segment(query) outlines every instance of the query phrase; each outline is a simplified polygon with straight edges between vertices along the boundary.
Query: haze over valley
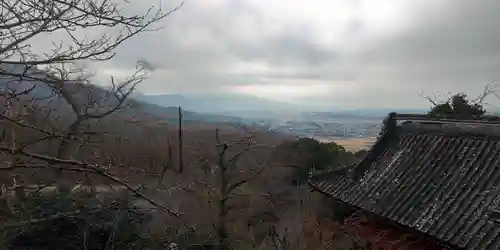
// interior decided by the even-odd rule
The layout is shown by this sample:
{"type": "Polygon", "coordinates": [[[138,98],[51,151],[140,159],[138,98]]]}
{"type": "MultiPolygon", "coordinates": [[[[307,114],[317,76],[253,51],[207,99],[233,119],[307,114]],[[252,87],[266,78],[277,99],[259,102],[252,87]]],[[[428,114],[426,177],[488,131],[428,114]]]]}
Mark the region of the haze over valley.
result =
{"type": "Polygon", "coordinates": [[[196,112],[201,117],[205,116],[204,120],[208,121],[227,122],[236,125],[241,125],[302,137],[311,137],[321,141],[335,141],[353,151],[364,149],[370,145],[379,132],[383,118],[390,112],[417,113],[425,113],[426,109],[361,109],[343,110],[317,111],[310,107],[285,102],[275,101],[264,98],[260,98],[249,95],[235,94],[194,96],[184,95],[147,95],[136,93],[133,97],[143,102],[164,107],[174,108],[179,106],[186,111],[196,112]]]}

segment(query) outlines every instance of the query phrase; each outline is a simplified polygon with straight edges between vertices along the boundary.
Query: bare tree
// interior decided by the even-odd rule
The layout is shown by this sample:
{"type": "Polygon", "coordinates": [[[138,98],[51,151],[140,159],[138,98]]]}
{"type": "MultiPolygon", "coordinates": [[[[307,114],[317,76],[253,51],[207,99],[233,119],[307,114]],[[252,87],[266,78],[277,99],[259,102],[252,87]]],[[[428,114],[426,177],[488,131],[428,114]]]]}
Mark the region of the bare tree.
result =
{"type": "Polygon", "coordinates": [[[255,136],[249,135],[234,141],[223,141],[220,129],[216,129],[215,133],[216,149],[214,155],[207,151],[205,152],[206,156],[200,157],[203,165],[204,172],[203,179],[198,179],[194,181],[194,185],[185,189],[189,193],[195,195],[200,200],[204,201],[213,214],[209,216],[215,234],[211,234],[219,249],[228,249],[231,244],[230,232],[229,228],[239,223],[241,224],[246,221],[243,216],[250,217],[247,203],[249,199],[256,197],[263,197],[268,194],[263,193],[251,192],[246,185],[257,179],[266,170],[267,164],[266,159],[256,159],[252,157],[244,159],[246,154],[259,148],[269,148],[269,146],[258,142],[255,136]],[[243,213],[238,213],[242,211],[246,211],[243,213]]]}
{"type": "Polygon", "coordinates": [[[63,184],[63,189],[67,189],[72,180],[60,174],[70,172],[83,174],[89,180],[88,176],[97,176],[117,185],[122,186],[135,195],[162,209],[171,215],[180,219],[180,215],[145,195],[131,184],[116,176],[110,171],[115,163],[102,157],[104,149],[97,152],[91,148],[102,146],[104,132],[97,129],[103,120],[112,119],[114,115],[129,104],[128,99],[135,88],[146,76],[144,65],[138,64],[135,71],[126,79],[119,81],[111,77],[111,87],[107,92],[91,85],[89,72],[79,65],[84,62],[107,61],[115,56],[117,48],[125,41],[144,32],[158,30],[154,26],[167,16],[180,8],[182,4],[170,10],[152,6],[143,13],[136,13],[132,5],[127,1],[99,0],[0,0],[0,75],[1,93],[0,120],[3,129],[0,148],[2,160],[8,165],[0,167],[0,171],[7,172],[26,170],[31,173],[49,170],[56,174],[52,179],[53,182],[63,184]],[[52,47],[42,51],[37,51],[34,46],[38,39],[49,39],[53,36],[63,37],[60,42],[52,41],[52,47]],[[84,150],[90,158],[78,157],[84,150]]]}
{"type": "Polygon", "coordinates": [[[268,166],[268,163],[262,159],[256,159],[259,167],[252,169],[244,169],[238,164],[241,158],[247,153],[258,148],[270,146],[263,144],[257,142],[254,136],[247,136],[240,140],[235,142],[223,142],[220,137],[220,132],[217,128],[216,133],[217,152],[218,182],[219,196],[218,201],[217,234],[219,247],[223,248],[228,246],[228,233],[227,226],[230,212],[238,209],[238,205],[230,203],[234,199],[249,197],[261,197],[268,199],[270,193],[246,192],[241,192],[241,187],[250,182],[256,179],[262,175],[268,166]],[[236,147],[243,144],[242,148],[231,154],[227,151],[232,147],[236,147]]]}
{"type": "MultiPolygon", "coordinates": [[[[127,40],[144,32],[155,30],[153,26],[171,13],[179,9],[181,5],[166,11],[159,7],[152,6],[143,13],[134,13],[129,11],[131,4],[127,1],[95,0],[47,0],[41,2],[37,0],[1,0],[0,5],[2,9],[0,16],[0,78],[13,90],[5,98],[8,103],[2,118],[19,126],[28,127],[26,123],[9,114],[12,108],[9,101],[40,88],[50,88],[55,96],[70,107],[73,119],[67,127],[56,133],[32,126],[30,127],[60,140],[55,157],[59,159],[68,159],[72,156],[70,144],[84,135],[91,135],[96,132],[86,130],[92,122],[102,119],[114,113],[125,105],[127,99],[135,88],[145,77],[144,67],[139,64],[134,72],[128,79],[118,82],[111,78],[111,90],[103,95],[93,93],[93,89],[88,86],[89,73],[77,65],[81,60],[99,61],[110,60],[115,56],[117,47],[127,40]],[[36,39],[49,38],[52,34],[64,37],[60,42],[53,41],[52,47],[45,51],[36,52],[32,46],[36,39]],[[32,86],[25,88],[26,83],[32,86]]],[[[40,113],[40,110],[31,110],[38,115],[50,117],[50,112],[40,113]]],[[[30,103],[37,101],[34,95],[30,103]]]]}
{"type": "MultiPolygon", "coordinates": [[[[65,101],[72,109],[74,116],[74,121],[63,132],[68,138],[82,133],[82,124],[89,121],[101,119],[113,113],[122,107],[138,83],[144,79],[145,75],[142,65],[138,65],[135,72],[127,79],[121,82],[117,82],[111,77],[112,87],[109,96],[97,98],[90,93],[86,96],[88,100],[81,100],[83,88],[77,88],[78,83],[81,87],[88,82],[89,75],[83,69],[78,67],[77,63],[83,60],[100,61],[108,60],[114,57],[117,47],[127,40],[143,32],[154,30],[153,25],[180,8],[182,4],[170,10],[166,11],[159,7],[152,6],[143,14],[125,12],[130,3],[126,2],[106,0],[49,0],[41,2],[37,0],[1,0],[0,4],[2,11],[0,15],[0,75],[3,79],[8,78],[15,90],[20,90],[15,86],[27,81],[32,82],[33,87],[27,90],[21,88],[22,92],[29,92],[42,84],[51,88],[55,94],[65,101]],[[53,46],[48,51],[36,52],[32,49],[32,43],[38,38],[47,38],[52,34],[63,35],[64,39],[60,42],[53,42],[53,46]],[[103,99],[106,99],[107,107],[103,108],[103,99]]],[[[69,140],[61,140],[56,157],[64,159],[69,158],[69,140]]],[[[23,93],[15,93],[19,96],[23,93]]]]}

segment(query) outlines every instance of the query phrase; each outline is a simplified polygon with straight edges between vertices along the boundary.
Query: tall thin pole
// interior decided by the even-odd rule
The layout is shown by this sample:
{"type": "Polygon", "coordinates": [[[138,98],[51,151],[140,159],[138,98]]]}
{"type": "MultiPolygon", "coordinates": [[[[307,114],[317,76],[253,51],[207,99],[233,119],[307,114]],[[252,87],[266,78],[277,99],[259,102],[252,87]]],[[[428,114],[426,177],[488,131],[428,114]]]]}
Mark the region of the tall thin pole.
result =
{"type": "Polygon", "coordinates": [[[179,156],[179,160],[178,173],[182,173],[183,171],[184,166],[183,165],[183,148],[182,129],[182,110],[180,106],[178,108],[178,136],[179,146],[178,150],[179,156]]]}

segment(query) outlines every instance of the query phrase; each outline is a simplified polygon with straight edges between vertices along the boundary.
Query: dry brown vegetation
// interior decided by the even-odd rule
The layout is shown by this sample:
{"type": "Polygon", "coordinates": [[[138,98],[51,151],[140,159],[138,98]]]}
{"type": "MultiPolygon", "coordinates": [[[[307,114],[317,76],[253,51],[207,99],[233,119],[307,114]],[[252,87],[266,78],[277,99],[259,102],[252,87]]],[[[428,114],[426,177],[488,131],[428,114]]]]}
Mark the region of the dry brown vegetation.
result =
{"type": "MultiPolygon", "coordinates": [[[[218,145],[227,144],[226,162],[236,156],[240,158],[232,166],[236,171],[227,177],[233,184],[255,175],[251,180],[236,187],[231,196],[224,222],[229,246],[267,249],[296,244],[295,239],[302,237],[301,222],[314,215],[307,189],[291,186],[289,180],[294,168],[289,168],[290,162],[282,160],[290,157],[292,152],[276,147],[292,139],[282,135],[256,131],[248,131],[225,125],[202,123],[184,126],[183,147],[184,171],[180,175],[177,171],[179,163],[177,129],[176,125],[161,123],[162,118],[146,114],[134,115],[134,122],[125,122],[131,119],[124,112],[134,108],[128,108],[101,119],[85,128],[94,133],[66,145],[71,148],[70,163],[60,167],[57,155],[61,142],[43,139],[47,134],[22,125],[34,126],[48,130],[43,124],[48,121],[26,105],[21,105],[26,110],[23,117],[6,117],[2,125],[6,133],[2,146],[13,150],[3,154],[3,168],[2,183],[7,186],[18,185],[54,185],[79,183],[94,186],[126,184],[133,188],[137,184],[145,184],[149,187],[142,190],[141,194],[156,203],[144,205],[150,209],[159,204],[173,213],[179,214],[180,220],[161,209],[155,209],[153,222],[148,225],[148,230],[164,233],[162,240],[183,243],[174,236],[184,236],[188,232],[184,225],[196,226],[196,237],[190,236],[190,244],[213,244],[218,242],[220,234],[215,228],[219,223],[220,179],[217,166],[221,166],[218,145]],[[90,165],[106,168],[104,173],[118,179],[120,183],[90,169],[90,165]],[[43,161],[33,159],[35,154],[56,160],[46,165],[43,161]],[[279,242],[283,234],[287,234],[288,238],[279,242]],[[216,131],[220,131],[219,140],[216,136],[216,131]],[[23,148],[22,152],[16,152],[17,148],[23,148]],[[297,229],[285,231],[285,227],[297,229]],[[36,144],[30,143],[40,139],[36,144]],[[89,166],[79,166],[84,163],[89,166]]],[[[71,123],[64,118],[59,118],[61,128],[71,123]]],[[[20,111],[12,107],[21,103],[11,100],[14,105],[5,111],[20,111]]],[[[304,238],[301,243],[303,248],[306,243],[304,238]]]]}

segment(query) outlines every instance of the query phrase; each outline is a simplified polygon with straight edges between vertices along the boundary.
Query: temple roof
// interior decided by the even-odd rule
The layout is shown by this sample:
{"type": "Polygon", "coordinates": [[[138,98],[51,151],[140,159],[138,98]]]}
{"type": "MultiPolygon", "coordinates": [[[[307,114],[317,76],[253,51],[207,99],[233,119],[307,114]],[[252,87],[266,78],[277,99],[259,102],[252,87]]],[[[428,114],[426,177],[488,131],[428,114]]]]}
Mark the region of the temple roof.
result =
{"type": "Polygon", "coordinates": [[[460,120],[439,118],[420,115],[406,115],[391,113],[385,121],[385,125],[378,139],[362,160],[354,166],[313,176],[309,182],[312,187],[341,201],[431,236],[450,244],[467,249],[500,249],[500,225],[497,221],[500,198],[500,122],[488,120],[460,120]]]}

